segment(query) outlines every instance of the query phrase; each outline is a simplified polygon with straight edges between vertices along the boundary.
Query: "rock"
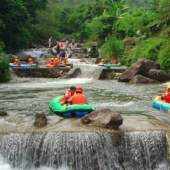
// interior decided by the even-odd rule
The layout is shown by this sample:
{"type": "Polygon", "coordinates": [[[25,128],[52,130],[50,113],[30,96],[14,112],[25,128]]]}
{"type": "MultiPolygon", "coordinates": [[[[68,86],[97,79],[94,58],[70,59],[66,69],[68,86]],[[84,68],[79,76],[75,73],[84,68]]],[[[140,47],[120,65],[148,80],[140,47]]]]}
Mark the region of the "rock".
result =
{"type": "Polygon", "coordinates": [[[152,79],[154,79],[160,82],[166,82],[170,80],[170,77],[165,71],[156,69],[150,69],[147,74],[147,78],[148,77],[152,79]]]}
{"type": "Polygon", "coordinates": [[[34,125],[38,127],[43,127],[47,125],[47,119],[44,113],[39,113],[41,114],[37,113],[36,112],[36,116],[35,120],[34,125]]]}
{"type": "Polygon", "coordinates": [[[150,69],[158,69],[159,67],[159,65],[152,60],[145,59],[141,59],[139,60],[131,66],[124,72],[121,75],[118,80],[120,82],[128,82],[137,75],[139,74],[143,76],[147,77],[147,74],[150,69]]]}
{"type": "Polygon", "coordinates": [[[81,117],[81,122],[84,124],[91,124],[99,126],[106,128],[118,129],[121,124],[122,126],[123,120],[123,119],[121,115],[119,113],[111,111],[110,109],[104,109],[100,110],[94,111],[90,113],[82,118],[81,117]]]}
{"type": "Polygon", "coordinates": [[[156,80],[151,79],[143,76],[141,75],[136,75],[135,77],[130,80],[130,83],[134,84],[138,84],[142,83],[143,84],[152,83],[156,83],[156,80]]]}
{"type": "Polygon", "coordinates": [[[7,116],[8,115],[6,111],[0,110],[0,116],[7,116]]]}

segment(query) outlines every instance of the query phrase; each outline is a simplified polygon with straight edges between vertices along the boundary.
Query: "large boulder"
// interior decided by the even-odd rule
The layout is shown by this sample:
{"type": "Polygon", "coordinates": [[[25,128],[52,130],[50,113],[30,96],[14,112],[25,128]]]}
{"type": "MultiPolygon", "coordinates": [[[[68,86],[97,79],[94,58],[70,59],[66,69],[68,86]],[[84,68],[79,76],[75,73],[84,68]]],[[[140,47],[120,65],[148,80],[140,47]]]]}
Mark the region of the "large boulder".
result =
{"type": "Polygon", "coordinates": [[[152,60],[146,59],[141,59],[139,60],[131,66],[124,72],[121,74],[118,80],[120,82],[128,82],[137,75],[139,74],[143,76],[146,76],[148,71],[151,69],[158,69],[159,67],[159,65],[152,60]]]}
{"type": "Polygon", "coordinates": [[[121,124],[122,126],[123,120],[123,119],[121,115],[119,113],[111,111],[110,109],[102,109],[100,110],[94,111],[90,113],[82,118],[81,117],[81,122],[84,124],[90,124],[103,127],[106,128],[118,129],[121,124]]]}
{"type": "Polygon", "coordinates": [[[145,84],[152,83],[156,83],[156,80],[151,79],[143,76],[141,75],[137,75],[129,81],[131,82],[129,83],[134,84],[145,84]]]}
{"type": "Polygon", "coordinates": [[[165,71],[156,69],[150,69],[147,73],[147,77],[151,78],[152,79],[156,80],[160,82],[166,82],[170,80],[170,77],[165,71]]]}

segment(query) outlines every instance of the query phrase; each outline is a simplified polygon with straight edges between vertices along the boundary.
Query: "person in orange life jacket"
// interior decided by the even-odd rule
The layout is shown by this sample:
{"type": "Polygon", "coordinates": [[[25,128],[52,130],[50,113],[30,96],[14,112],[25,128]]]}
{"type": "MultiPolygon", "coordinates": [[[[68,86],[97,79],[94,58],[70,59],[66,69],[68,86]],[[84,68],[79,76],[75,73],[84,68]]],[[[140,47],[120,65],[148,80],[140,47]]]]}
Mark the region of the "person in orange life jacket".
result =
{"type": "Polygon", "coordinates": [[[55,64],[57,65],[61,64],[60,60],[57,58],[55,58],[55,64]]]}
{"type": "Polygon", "coordinates": [[[114,64],[118,64],[119,61],[118,60],[116,57],[114,57],[111,63],[114,64]]]}
{"type": "Polygon", "coordinates": [[[105,64],[106,63],[104,59],[102,58],[99,64],[105,64]]]}
{"type": "Polygon", "coordinates": [[[18,65],[19,63],[17,58],[16,57],[13,63],[14,65],[18,65]]]}
{"type": "Polygon", "coordinates": [[[76,92],[68,101],[72,104],[87,104],[87,99],[85,95],[81,93],[83,93],[83,88],[82,87],[78,87],[76,88],[76,92]]]}
{"type": "Polygon", "coordinates": [[[71,86],[69,90],[68,89],[62,97],[61,105],[66,104],[70,103],[67,101],[74,95],[76,91],[76,87],[75,86],[71,86]]]}
{"type": "Polygon", "coordinates": [[[51,58],[49,64],[51,65],[55,65],[55,63],[54,58],[51,58]]]}
{"type": "Polygon", "coordinates": [[[32,58],[29,58],[28,60],[28,64],[33,64],[33,62],[32,58]]]}
{"type": "Polygon", "coordinates": [[[166,86],[168,87],[166,89],[162,94],[161,99],[166,101],[166,102],[170,103],[170,84],[166,86]]]}

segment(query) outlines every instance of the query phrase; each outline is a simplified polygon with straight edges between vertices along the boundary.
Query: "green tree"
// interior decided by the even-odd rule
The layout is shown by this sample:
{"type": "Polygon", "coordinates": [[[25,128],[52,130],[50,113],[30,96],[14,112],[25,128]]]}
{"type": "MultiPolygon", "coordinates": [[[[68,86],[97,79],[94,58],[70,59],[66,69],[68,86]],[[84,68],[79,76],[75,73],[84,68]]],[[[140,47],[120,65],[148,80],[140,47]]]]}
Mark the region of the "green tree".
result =
{"type": "Polygon", "coordinates": [[[10,80],[10,73],[9,66],[9,62],[6,56],[4,55],[0,55],[0,83],[2,83],[6,82],[10,80]]]}
{"type": "Polygon", "coordinates": [[[121,57],[122,57],[124,53],[125,47],[122,41],[118,39],[113,35],[111,36],[110,36],[107,42],[103,44],[103,47],[102,45],[100,49],[101,51],[101,57],[106,58],[104,59],[109,59],[109,60],[113,58],[113,57],[117,57],[117,58],[121,59],[121,57]]]}

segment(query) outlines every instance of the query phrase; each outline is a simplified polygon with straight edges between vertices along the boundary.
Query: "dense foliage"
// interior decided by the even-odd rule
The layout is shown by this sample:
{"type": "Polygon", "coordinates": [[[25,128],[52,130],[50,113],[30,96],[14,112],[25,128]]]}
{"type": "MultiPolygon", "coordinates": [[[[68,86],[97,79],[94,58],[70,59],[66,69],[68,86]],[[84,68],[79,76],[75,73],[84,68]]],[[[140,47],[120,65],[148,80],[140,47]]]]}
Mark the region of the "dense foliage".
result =
{"type": "Polygon", "coordinates": [[[32,1],[24,0],[0,0],[0,52],[6,51],[5,52],[10,53],[22,48],[28,48],[31,43],[43,40],[47,41],[49,37],[53,37],[53,39],[60,40],[66,36],[73,38],[80,42],[84,42],[87,47],[90,47],[94,41],[97,41],[101,52],[101,57],[105,57],[106,59],[110,59],[115,56],[122,60],[128,66],[135,62],[140,58],[146,58],[151,59],[159,63],[162,69],[170,73],[169,66],[169,50],[168,46],[170,39],[170,1],[168,0],[109,0],[30,0],[32,1]],[[127,45],[126,42],[131,40],[135,40],[134,44],[127,45]]]}
{"type": "Polygon", "coordinates": [[[10,73],[9,66],[9,62],[6,56],[4,55],[0,55],[0,83],[2,83],[6,82],[10,80],[10,73]]]}

